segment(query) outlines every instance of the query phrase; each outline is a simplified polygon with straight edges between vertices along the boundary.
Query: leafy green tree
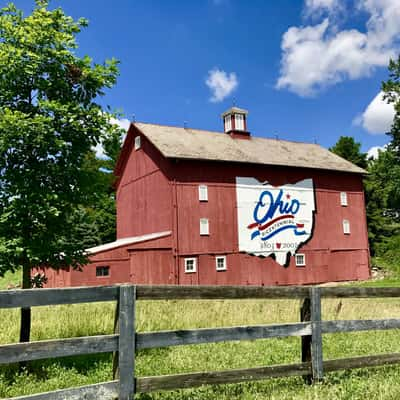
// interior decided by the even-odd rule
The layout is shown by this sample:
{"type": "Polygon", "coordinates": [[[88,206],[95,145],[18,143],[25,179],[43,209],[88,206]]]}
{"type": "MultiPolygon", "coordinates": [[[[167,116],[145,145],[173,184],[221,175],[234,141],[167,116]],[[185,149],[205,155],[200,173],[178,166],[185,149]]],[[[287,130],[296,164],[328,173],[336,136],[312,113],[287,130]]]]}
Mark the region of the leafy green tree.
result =
{"type": "MultiPolygon", "coordinates": [[[[95,245],[110,242],[116,240],[116,218],[115,195],[113,185],[115,176],[112,173],[115,163],[113,159],[108,156],[108,152],[106,147],[103,143],[106,159],[97,159],[93,153],[88,155],[85,167],[88,172],[92,175],[92,180],[95,186],[92,201],[86,205],[85,210],[87,220],[96,230],[97,243],[92,244],[95,245]]],[[[118,139],[118,153],[120,146],[120,139],[118,139]]]]}
{"type": "Polygon", "coordinates": [[[360,151],[361,147],[361,143],[355,141],[353,137],[345,136],[341,136],[337,142],[334,146],[329,149],[332,152],[364,169],[367,167],[367,154],[360,151]]]}
{"type": "Polygon", "coordinates": [[[389,64],[389,79],[382,83],[382,89],[387,102],[393,104],[395,110],[395,114],[389,135],[392,139],[384,152],[380,152],[378,159],[371,161],[369,168],[369,175],[366,181],[366,190],[368,202],[367,212],[369,223],[369,231],[371,239],[371,247],[372,253],[382,258],[399,272],[399,266],[398,245],[400,242],[400,56],[395,60],[391,60],[389,64]]]}
{"type": "Polygon", "coordinates": [[[379,153],[378,159],[370,161],[368,169],[369,174],[365,178],[364,182],[366,197],[368,226],[371,254],[376,255],[381,243],[385,242],[387,238],[391,237],[399,232],[399,223],[400,211],[399,207],[400,193],[400,165],[396,162],[396,158],[394,152],[387,150],[379,153]]]}
{"type": "MultiPolygon", "coordinates": [[[[30,271],[33,266],[44,265],[59,268],[67,265],[77,268],[87,260],[84,251],[86,243],[77,240],[77,221],[79,208],[92,203],[97,181],[93,181],[93,174],[86,166],[93,147],[104,139],[114,134],[118,128],[110,123],[110,117],[95,100],[104,94],[103,90],[114,85],[118,74],[117,61],[113,59],[97,65],[88,56],[80,57],[76,55],[76,35],[88,24],[85,19],[74,20],[65,14],[61,8],[49,10],[47,0],[36,0],[36,5],[31,15],[26,16],[11,3],[0,11],[0,274],[23,267],[22,288],[30,287],[30,271]]],[[[30,329],[30,309],[22,309],[20,341],[29,341],[30,329]]]]}
{"type": "Polygon", "coordinates": [[[395,109],[395,115],[391,130],[388,134],[391,136],[391,141],[389,147],[390,150],[393,150],[396,156],[397,162],[400,162],[400,54],[397,60],[390,60],[389,67],[389,79],[385,82],[382,83],[382,89],[384,92],[384,97],[388,103],[393,104],[395,109]]]}

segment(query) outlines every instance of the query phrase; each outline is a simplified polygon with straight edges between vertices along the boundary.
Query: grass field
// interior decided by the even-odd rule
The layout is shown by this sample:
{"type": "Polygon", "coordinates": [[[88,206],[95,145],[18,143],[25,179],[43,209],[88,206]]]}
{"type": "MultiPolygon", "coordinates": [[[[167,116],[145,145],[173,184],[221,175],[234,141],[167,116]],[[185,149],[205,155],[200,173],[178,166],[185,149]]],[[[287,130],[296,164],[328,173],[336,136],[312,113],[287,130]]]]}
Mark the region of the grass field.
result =
{"type": "MultiPolygon", "coordinates": [[[[400,367],[392,366],[339,372],[327,374],[324,383],[312,386],[305,385],[301,378],[276,379],[253,383],[217,386],[205,386],[197,389],[155,393],[150,395],[137,395],[138,399],[178,399],[182,400],[213,399],[328,399],[400,399],[400,367]]],[[[144,376],[199,371],[252,367],[295,362],[300,362],[300,338],[285,338],[253,341],[174,347],[141,351],[137,358],[137,375],[144,376]]],[[[299,321],[299,301],[253,301],[138,301],[137,325],[139,331],[276,323],[299,321]]],[[[41,361],[31,363],[29,372],[18,373],[16,366],[5,366],[0,369],[0,398],[39,392],[99,382],[112,379],[112,369],[111,354],[41,361]]],[[[32,314],[32,340],[111,333],[113,328],[115,304],[109,303],[88,304],[34,308],[32,314]]],[[[324,335],[324,359],[390,352],[400,352],[400,331],[391,331],[324,335]]],[[[400,317],[400,301],[392,299],[364,300],[351,300],[338,300],[323,300],[323,319],[348,319],[400,317]]],[[[18,339],[19,310],[0,310],[0,343],[11,343],[18,339]]],[[[3,277],[2,287],[6,287],[3,277]]]]}

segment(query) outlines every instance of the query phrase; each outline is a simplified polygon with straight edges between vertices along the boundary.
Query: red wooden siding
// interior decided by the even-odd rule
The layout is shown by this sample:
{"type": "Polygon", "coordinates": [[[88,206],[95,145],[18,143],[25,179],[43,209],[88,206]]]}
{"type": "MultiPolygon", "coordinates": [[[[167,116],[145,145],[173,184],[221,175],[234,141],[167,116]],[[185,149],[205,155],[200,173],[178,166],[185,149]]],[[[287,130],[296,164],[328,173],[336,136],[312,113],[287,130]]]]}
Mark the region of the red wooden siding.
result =
{"type": "Polygon", "coordinates": [[[174,284],[175,282],[173,257],[171,249],[158,249],[156,250],[145,250],[132,252],[130,256],[130,271],[131,281],[140,284],[174,284]]]}
{"type": "Polygon", "coordinates": [[[49,286],[74,285],[92,285],[131,282],[147,284],[270,285],[303,284],[364,279],[369,278],[369,256],[362,176],[358,174],[320,170],[234,163],[181,160],[168,160],[142,135],[140,149],[135,151],[133,147],[133,137],[140,133],[133,127],[124,146],[132,146],[131,151],[120,164],[121,175],[117,187],[117,235],[118,239],[160,232],[172,231],[168,237],[146,241],[99,253],[91,257],[91,264],[85,266],[83,272],[73,271],[62,273],[49,272],[49,286]],[[236,191],[236,177],[250,177],[278,186],[312,178],[314,183],[315,197],[314,231],[312,238],[297,251],[306,255],[306,266],[296,266],[292,256],[289,266],[285,268],[270,258],[262,258],[238,252],[238,233],[236,191]],[[187,257],[196,257],[198,270],[194,273],[185,273],[183,260],[187,257]],[[215,261],[216,255],[226,255],[227,271],[217,271],[215,261]],[[110,277],[96,277],[96,266],[110,265],[110,277]],[[200,236],[200,218],[207,218],[209,222],[209,236],[200,236]],[[199,184],[208,185],[208,201],[199,201],[199,184]],[[343,219],[349,220],[351,233],[347,236],[343,232],[343,219]],[[348,205],[344,207],[340,202],[340,192],[347,192],[348,205]]]}
{"type": "Polygon", "coordinates": [[[117,238],[131,237],[156,232],[166,231],[172,229],[172,195],[171,186],[161,167],[165,162],[160,153],[148,142],[145,137],[142,137],[140,149],[136,151],[132,149],[118,187],[116,199],[117,199],[117,238]]]}

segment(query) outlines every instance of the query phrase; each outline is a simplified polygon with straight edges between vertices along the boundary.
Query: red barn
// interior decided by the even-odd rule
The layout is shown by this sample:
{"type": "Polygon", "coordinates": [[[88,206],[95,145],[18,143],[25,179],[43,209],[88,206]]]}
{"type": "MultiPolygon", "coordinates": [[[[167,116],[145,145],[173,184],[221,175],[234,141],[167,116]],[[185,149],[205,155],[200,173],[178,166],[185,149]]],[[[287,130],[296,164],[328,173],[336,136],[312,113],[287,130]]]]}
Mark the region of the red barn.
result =
{"type": "Polygon", "coordinates": [[[370,274],[366,215],[362,179],[365,171],[318,145],[254,137],[247,131],[245,110],[234,107],[223,114],[224,133],[142,123],[131,123],[115,171],[118,178],[116,185],[117,211],[117,241],[89,249],[91,263],[79,271],[46,271],[49,286],[97,285],[130,282],[145,284],[264,285],[284,285],[367,279],[370,274]]]}

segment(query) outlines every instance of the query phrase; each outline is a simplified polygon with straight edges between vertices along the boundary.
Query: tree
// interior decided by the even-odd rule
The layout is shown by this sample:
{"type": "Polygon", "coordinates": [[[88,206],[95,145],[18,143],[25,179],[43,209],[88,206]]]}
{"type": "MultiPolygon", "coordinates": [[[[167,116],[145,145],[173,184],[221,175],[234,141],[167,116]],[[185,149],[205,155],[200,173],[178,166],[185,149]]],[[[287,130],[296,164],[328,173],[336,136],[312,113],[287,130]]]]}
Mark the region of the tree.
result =
{"type": "Polygon", "coordinates": [[[396,156],[397,162],[400,162],[400,54],[397,60],[390,60],[389,67],[389,79],[385,82],[382,83],[382,89],[384,93],[384,99],[389,103],[393,104],[395,109],[395,114],[393,123],[390,132],[388,133],[391,138],[391,141],[389,146],[389,150],[392,150],[396,156]]]}
{"type": "MultiPolygon", "coordinates": [[[[116,134],[118,128],[110,123],[111,115],[103,111],[96,99],[104,94],[103,90],[114,85],[118,74],[117,61],[112,59],[96,65],[88,56],[80,57],[76,55],[76,35],[88,24],[84,18],[75,21],[59,8],[52,10],[48,9],[48,0],[36,0],[36,5],[31,15],[26,16],[12,4],[0,10],[0,274],[22,267],[23,273],[22,288],[30,288],[30,272],[32,267],[42,265],[58,268],[66,266],[77,268],[86,262],[85,245],[79,238],[77,222],[82,220],[82,207],[92,202],[96,188],[90,168],[86,168],[93,147],[106,138],[116,134]]],[[[30,309],[22,309],[20,341],[28,341],[30,334],[30,309]]]]}
{"type": "Polygon", "coordinates": [[[395,114],[391,130],[387,133],[391,138],[390,142],[386,147],[385,151],[380,152],[378,159],[371,161],[369,168],[369,175],[366,180],[367,210],[369,232],[371,240],[370,245],[372,253],[381,257],[398,269],[398,265],[400,258],[398,254],[398,246],[400,242],[400,56],[395,60],[391,60],[389,64],[389,79],[382,83],[382,89],[384,93],[384,99],[389,103],[393,104],[395,110],[395,114]]]}
{"type": "Polygon", "coordinates": [[[332,152],[364,169],[367,167],[367,154],[360,151],[361,143],[355,141],[353,137],[345,136],[341,136],[337,142],[334,146],[329,149],[332,152]]]}
{"type": "Polygon", "coordinates": [[[399,202],[400,198],[399,194],[400,180],[400,165],[396,162],[395,155],[391,150],[380,151],[378,158],[370,161],[368,168],[368,174],[364,181],[366,197],[367,216],[370,247],[372,255],[375,255],[381,244],[388,238],[399,233],[399,202]]]}
{"type": "MultiPolygon", "coordinates": [[[[95,154],[92,153],[88,155],[85,167],[92,176],[92,181],[96,186],[93,192],[93,197],[90,203],[85,206],[85,213],[87,218],[87,222],[91,224],[96,229],[97,243],[92,245],[96,245],[114,241],[116,238],[116,218],[115,195],[113,185],[115,177],[112,173],[115,163],[114,159],[109,154],[107,144],[103,143],[104,152],[107,158],[103,159],[96,158],[95,154]]],[[[118,144],[118,154],[120,147],[120,137],[111,139],[118,144]]],[[[86,232],[83,229],[82,233],[86,232]]]]}

